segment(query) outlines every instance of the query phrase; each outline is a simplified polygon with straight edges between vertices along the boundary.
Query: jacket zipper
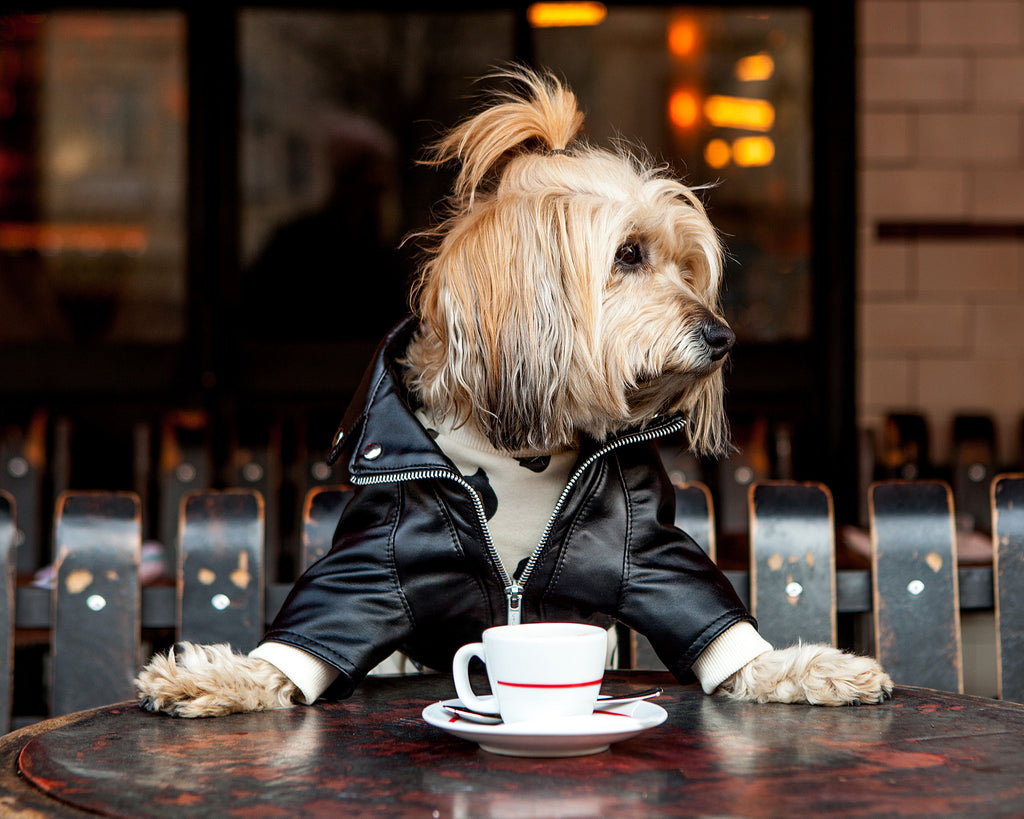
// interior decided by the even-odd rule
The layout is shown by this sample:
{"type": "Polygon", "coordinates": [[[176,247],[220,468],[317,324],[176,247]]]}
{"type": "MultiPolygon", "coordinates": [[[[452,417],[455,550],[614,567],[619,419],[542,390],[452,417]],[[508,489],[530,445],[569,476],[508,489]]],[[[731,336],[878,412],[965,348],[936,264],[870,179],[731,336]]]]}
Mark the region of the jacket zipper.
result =
{"type": "Polygon", "coordinates": [[[518,596],[516,606],[518,608],[524,588],[547,543],[556,520],[574,487],[592,464],[610,452],[623,446],[644,442],[675,433],[683,428],[686,423],[685,418],[680,418],[675,421],[662,427],[650,430],[639,431],[608,443],[586,459],[572,475],[561,493],[538,544],[528,560],[518,583],[518,596]]]}
{"type": "Polygon", "coordinates": [[[351,476],[352,483],[358,485],[369,485],[385,483],[439,479],[448,479],[463,487],[468,493],[473,503],[488,552],[503,584],[508,602],[507,615],[509,625],[519,624],[521,620],[520,606],[522,594],[520,585],[507,574],[492,540],[482,502],[477,491],[455,471],[446,469],[421,469],[394,473],[385,473],[366,476],[351,476]]]}
{"type": "Polygon", "coordinates": [[[517,625],[521,624],[521,606],[524,587],[548,541],[555,522],[574,487],[592,464],[610,452],[622,446],[648,441],[680,431],[686,424],[685,419],[681,418],[665,426],[652,430],[640,431],[608,443],[588,457],[573,473],[559,497],[538,544],[532,553],[519,580],[511,579],[506,571],[491,537],[483,504],[478,494],[469,483],[455,471],[446,469],[423,469],[363,476],[350,476],[354,485],[372,485],[385,483],[437,479],[448,479],[463,487],[468,493],[473,503],[488,552],[504,586],[507,602],[507,625],[517,625]]]}

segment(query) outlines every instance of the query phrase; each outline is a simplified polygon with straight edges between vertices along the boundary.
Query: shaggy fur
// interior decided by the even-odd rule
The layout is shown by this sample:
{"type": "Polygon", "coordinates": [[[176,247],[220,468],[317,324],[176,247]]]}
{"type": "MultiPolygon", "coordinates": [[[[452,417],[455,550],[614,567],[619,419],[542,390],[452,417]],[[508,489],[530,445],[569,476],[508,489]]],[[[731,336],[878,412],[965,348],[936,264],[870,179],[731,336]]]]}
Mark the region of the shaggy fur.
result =
{"type": "MultiPolygon", "coordinates": [[[[420,326],[406,353],[407,383],[430,415],[477,426],[496,447],[515,454],[547,453],[576,445],[582,433],[599,440],[668,412],[685,411],[690,448],[702,455],[722,455],[730,446],[723,400],[722,366],[735,338],[719,312],[722,254],[718,237],[695,193],[667,172],[623,149],[614,152],[593,148],[578,138],[584,119],[571,92],[550,76],[516,70],[503,78],[523,87],[523,93],[507,93],[456,128],[434,148],[431,163],[457,162],[460,167],[447,218],[434,230],[420,236],[428,251],[412,296],[420,326]]],[[[155,658],[136,680],[145,707],[189,717],[289,706],[296,688],[270,664],[231,653],[227,648],[184,645],[178,654],[155,658]]],[[[833,705],[878,702],[892,692],[892,682],[873,659],[848,655],[828,647],[805,645],[762,654],[719,687],[736,699],[833,705]]]]}
{"type": "Polygon", "coordinates": [[[825,645],[803,644],[767,652],[749,663],[718,687],[720,692],[733,699],[758,702],[801,703],[831,706],[877,703],[891,695],[893,683],[873,658],[850,655],[825,645]]]}
{"type": "Polygon", "coordinates": [[[272,664],[235,653],[228,644],[200,646],[184,641],[165,655],[156,655],[141,672],[135,682],[142,698],[142,706],[148,710],[163,711],[181,717],[221,716],[232,713],[271,710],[291,707],[297,688],[272,664]]]}

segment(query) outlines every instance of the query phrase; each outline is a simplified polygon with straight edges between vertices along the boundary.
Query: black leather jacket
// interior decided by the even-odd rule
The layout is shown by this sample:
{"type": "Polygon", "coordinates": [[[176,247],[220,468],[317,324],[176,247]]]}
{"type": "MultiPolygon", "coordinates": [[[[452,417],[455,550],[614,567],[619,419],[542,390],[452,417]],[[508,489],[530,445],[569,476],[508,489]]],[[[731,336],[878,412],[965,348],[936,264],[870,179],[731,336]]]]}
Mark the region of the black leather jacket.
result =
{"type": "Polygon", "coordinates": [[[548,530],[518,582],[507,576],[490,541],[481,500],[413,415],[397,362],[414,328],[407,319],[384,340],[342,424],[343,435],[331,455],[346,455],[348,476],[355,489],[340,518],[332,550],[300,577],[264,639],[298,646],[339,669],[332,696],[347,696],[372,667],[398,649],[428,667],[446,671],[458,646],[478,640],[483,629],[508,622],[549,620],[608,623],[616,619],[646,636],[661,659],[680,681],[692,680],[691,664],[716,636],[740,620],[754,621],[727,580],[690,537],[673,526],[675,496],[652,440],[681,430],[684,420],[676,415],[605,442],[584,441],[575,470],[548,525],[548,530]]]}

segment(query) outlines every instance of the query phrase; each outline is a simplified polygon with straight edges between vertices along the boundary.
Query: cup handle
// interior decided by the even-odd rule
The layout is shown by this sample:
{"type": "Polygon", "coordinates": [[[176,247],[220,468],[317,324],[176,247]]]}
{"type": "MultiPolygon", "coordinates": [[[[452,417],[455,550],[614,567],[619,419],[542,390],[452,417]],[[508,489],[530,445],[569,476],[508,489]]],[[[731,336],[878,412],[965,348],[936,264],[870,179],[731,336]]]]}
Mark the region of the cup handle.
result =
{"type": "Polygon", "coordinates": [[[458,649],[453,659],[453,678],[456,692],[463,705],[475,711],[487,714],[499,714],[497,699],[493,697],[488,700],[483,700],[474,694],[471,687],[468,670],[471,658],[475,656],[486,662],[485,652],[483,643],[478,642],[465,645],[458,649]]]}

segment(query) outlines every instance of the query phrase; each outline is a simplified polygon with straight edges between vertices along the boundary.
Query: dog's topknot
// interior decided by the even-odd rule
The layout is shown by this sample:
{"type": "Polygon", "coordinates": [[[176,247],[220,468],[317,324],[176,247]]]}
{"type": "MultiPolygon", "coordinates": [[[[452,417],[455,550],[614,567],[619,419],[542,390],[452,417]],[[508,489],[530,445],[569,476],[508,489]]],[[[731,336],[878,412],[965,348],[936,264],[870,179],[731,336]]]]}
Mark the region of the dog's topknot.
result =
{"type": "Polygon", "coordinates": [[[584,115],[579,109],[575,95],[550,72],[541,73],[520,67],[491,75],[488,79],[502,79],[523,88],[524,92],[506,91],[495,94],[492,105],[458,125],[434,147],[431,162],[435,165],[458,159],[461,165],[454,189],[456,201],[471,203],[477,190],[489,179],[497,175],[511,157],[527,151],[564,152],[583,127],[584,115]]]}

